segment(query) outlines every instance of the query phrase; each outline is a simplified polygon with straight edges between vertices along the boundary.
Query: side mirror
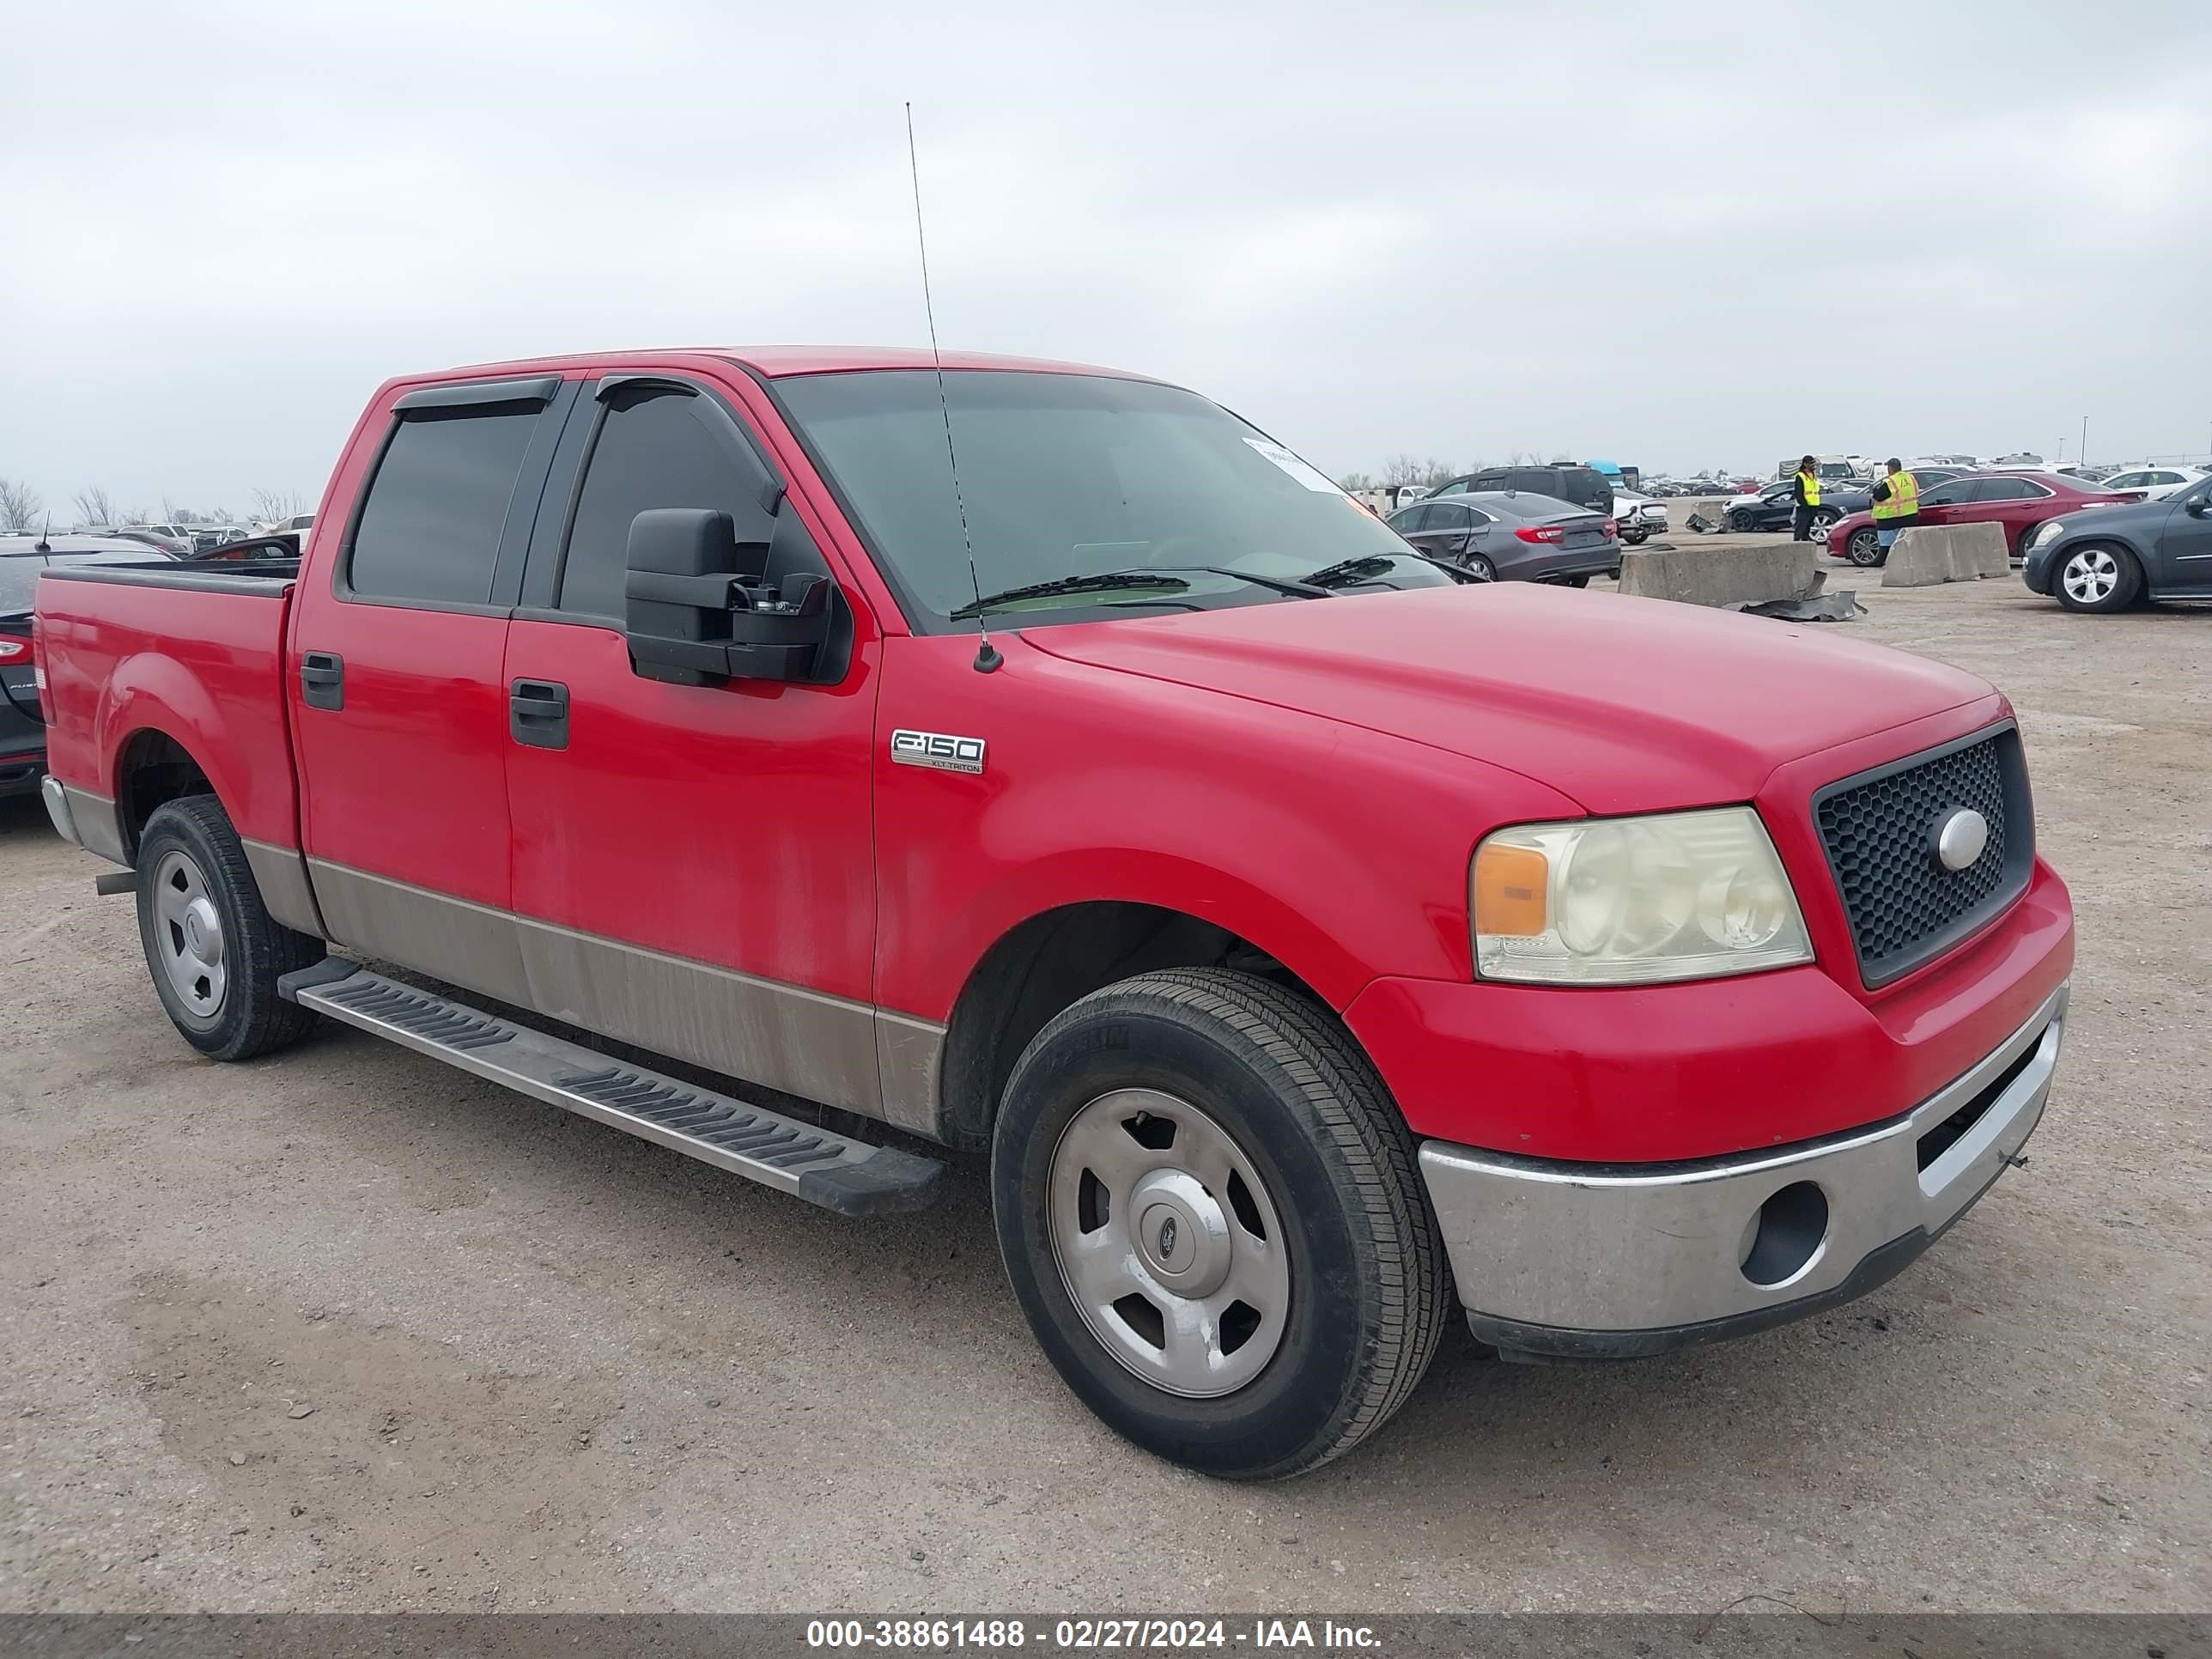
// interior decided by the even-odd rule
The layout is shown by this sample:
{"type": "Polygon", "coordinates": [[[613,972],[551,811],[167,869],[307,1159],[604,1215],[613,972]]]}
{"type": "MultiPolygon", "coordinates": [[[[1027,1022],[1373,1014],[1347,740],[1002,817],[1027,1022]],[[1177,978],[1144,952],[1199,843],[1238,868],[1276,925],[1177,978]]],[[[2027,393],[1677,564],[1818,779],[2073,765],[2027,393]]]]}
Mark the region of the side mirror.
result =
{"type": "Polygon", "coordinates": [[[2212,515],[2212,497],[2199,495],[2186,502],[2185,510],[2191,516],[2202,519],[2212,515]]]}
{"type": "Polygon", "coordinates": [[[625,634],[635,672],[642,677],[678,684],[705,685],[738,678],[801,681],[811,678],[831,632],[833,583],[819,574],[792,575],[773,590],[764,580],[769,544],[736,542],[730,515],[704,508],[659,508],[640,513],[632,522],[627,549],[625,634]]]}

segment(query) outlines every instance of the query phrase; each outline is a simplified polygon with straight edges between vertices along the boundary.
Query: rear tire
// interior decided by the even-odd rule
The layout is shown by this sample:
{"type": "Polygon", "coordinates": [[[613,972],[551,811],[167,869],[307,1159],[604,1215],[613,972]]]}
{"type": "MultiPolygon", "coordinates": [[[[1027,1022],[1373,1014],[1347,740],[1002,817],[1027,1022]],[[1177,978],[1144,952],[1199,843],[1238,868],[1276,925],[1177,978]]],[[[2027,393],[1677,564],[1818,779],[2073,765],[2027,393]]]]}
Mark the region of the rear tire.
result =
{"type": "Polygon", "coordinates": [[[1473,580],[1478,582],[1493,582],[1498,580],[1495,567],[1486,556],[1474,554],[1466,556],[1461,568],[1473,580]]]}
{"type": "Polygon", "coordinates": [[[991,1182],[996,1230],[1009,1280],[1041,1346],[1068,1385],[1109,1427],[1153,1455],[1217,1477],[1252,1480],[1297,1474],[1338,1455],[1380,1427],[1408,1397],[1430,1364],[1455,1299],[1409,1130],[1370,1063],[1328,1011],[1268,980],[1208,968],[1148,973],[1092,993],[1048,1023],[1018,1062],[994,1132],[991,1182]]]}
{"type": "Polygon", "coordinates": [[[2126,609],[2134,603],[2142,586],[2142,572],[2133,554],[2123,546],[2091,542],[2069,550],[2052,578],[2052,592],[2064,608],[2078,612],[2107,614],[2126,609]]]}
{"type": "Polygon", "coordinates": [[[179,1034],[201,1053],[223,1061],[251,1059],[295,1042],[313,1024],[313,1013],[277,996],[276,978],[322,958],[324,942],[281,926],[270,918],[235,831],[216,798],[202,794],[166,803],[152,814],[138,842],[137,899],[142,945],[157,994],[179,1034]]]}

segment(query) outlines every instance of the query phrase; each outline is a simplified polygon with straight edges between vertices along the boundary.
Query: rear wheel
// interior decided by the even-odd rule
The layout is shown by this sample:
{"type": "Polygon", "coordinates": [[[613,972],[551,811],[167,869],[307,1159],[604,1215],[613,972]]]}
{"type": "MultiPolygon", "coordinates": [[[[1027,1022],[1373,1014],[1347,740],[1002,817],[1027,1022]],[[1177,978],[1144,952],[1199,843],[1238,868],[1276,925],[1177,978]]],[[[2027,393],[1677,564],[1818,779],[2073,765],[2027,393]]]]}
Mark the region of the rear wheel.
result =
{"type": "Polygon", "coordinates": [[[2069,550],[2057,572],[2052,591],[2063,606],[2072,611],[2105,614],[2124,609],[2134,601],[2142,586],[2142,571],[2133,555],[2123,547],[2091,543],[2069,550]]]}
{"type": "Polygon", "coordinates": [[[204,794],[170,802],[155,810],[139,840],[137,896],[142,944],[158,996],[180,1034],[200,1052],[224,1061],[250,1058],[296,1041],[313,1024],[313,1014],[276,995],[277,977],[321,958],[323,942],[282,927],[270,918],[235,831],[216,799],[204,794]]]}
{"type": "Polygon", "coordinates": [[[1153,1454],[1215,1476],[1257,1480],[1297,1474],[1342,1452],[1382,1425],[1410,1394],[1431,1361],[1454,1298],[1408,1129],[1364,1057],[1328,1011],[1271,981],[1224,969],[1186,969],[1139,975],[1087,996],[1046,1025],[1017,1065],[994,1134],[991,1190],[1000,1249],[1013,1290],[1042,1346],[1073,1390],[1112,1428],[1153,1454]]]}
{"type": "Polygon", "coordinates": [[[1463,571],[1473,581],[1491,582],[1497,580],[1495,567],[1486,556],[1473,554],[1466,556],[1462,566],[1463,571]]]}
{"type": "Polygon", "coordinates": [[[1862,568],[1875,568],[1884,563],[1884,555],[1881,547],[1877,530],[1870,526],[1863,526],[1850,534],[1844,550],[1845,557],[1851,565],[1862,568]]]}

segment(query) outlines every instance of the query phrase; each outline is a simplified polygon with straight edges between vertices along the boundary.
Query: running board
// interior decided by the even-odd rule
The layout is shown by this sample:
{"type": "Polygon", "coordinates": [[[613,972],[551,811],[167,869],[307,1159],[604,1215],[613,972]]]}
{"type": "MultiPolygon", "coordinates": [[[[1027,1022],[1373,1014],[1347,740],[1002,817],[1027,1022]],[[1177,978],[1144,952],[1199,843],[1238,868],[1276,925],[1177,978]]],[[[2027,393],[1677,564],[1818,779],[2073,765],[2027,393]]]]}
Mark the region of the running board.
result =
{"type": "Polygon", "coordinates": [[[939,1197],[947,1167],[938,1160],[852,1139],[605,1056],[595,1051],[385,977],[339,957],[280,977],[279,994],[296,1004],[420,1052],[464,1071],[849,1217],[918,1210],[939,1197]]]}

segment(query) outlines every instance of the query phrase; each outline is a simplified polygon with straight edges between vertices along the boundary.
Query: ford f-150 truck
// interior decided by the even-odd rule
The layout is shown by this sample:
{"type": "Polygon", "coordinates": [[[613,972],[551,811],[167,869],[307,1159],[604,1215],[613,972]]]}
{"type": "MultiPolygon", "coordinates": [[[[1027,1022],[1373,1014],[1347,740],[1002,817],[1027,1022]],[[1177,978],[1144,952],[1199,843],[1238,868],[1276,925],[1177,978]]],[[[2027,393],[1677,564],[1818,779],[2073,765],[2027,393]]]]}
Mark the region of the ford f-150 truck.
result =
{"type": "Polygon", "coordinates": [[[1620,1359],[1771,1325],[1861,1294],[1901,1270],[2018,1158],[2051,1086],[2073,952],[2069,895],[2038,853],[2020,736],[1999,693],[1951,667],[1770,621],[1538,586],[1461,586],[1267,434],[1196,394],[1136,375],[1024,361],[884,351],[702,350],[562,358],[401,378],[379,390],[346,446],[296,563],[49,570],[36,599],[57,827],[129,873],[155,994],[193,1048],[235,1060],[293,1042],[320,1015],[832,1209],[860,1215],[931,1199],[951,1150],[985,1155],[1004,1267],[1036,1337],[1080,1399],[1139,1445],[1221,1476],[1290,1474],[1357,1443],[1408,1397],[1455,1310],[1508,1359],[1620,1359]]]}

